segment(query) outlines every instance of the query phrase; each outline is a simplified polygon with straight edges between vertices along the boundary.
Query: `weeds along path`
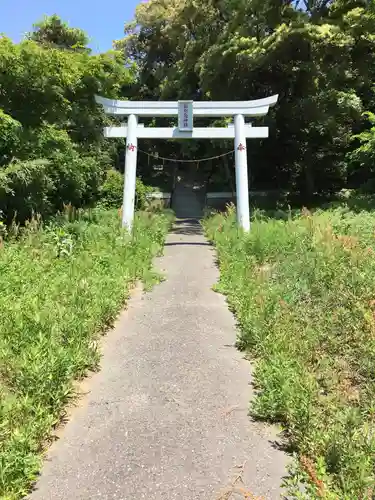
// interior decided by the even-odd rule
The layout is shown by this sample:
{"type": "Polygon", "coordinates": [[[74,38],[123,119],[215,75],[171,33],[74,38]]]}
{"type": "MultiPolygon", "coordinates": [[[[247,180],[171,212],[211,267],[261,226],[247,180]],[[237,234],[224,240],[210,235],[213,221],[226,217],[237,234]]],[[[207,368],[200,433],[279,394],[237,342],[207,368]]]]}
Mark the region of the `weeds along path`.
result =
{"type": "Polygon", "coordinates": [[[170,225],[169,218],[164,215],[137,214],[133,239],[121,230],[117,210],[96,209],[91,211],[76,211],[68,208],[66,213],[42,227],[39,219],[34,219],[22,230],[13,224],[3,241],[0,234],[0,492],[0,499],[14,500],[22,497],[28,490],[41,467],[41,452],[48,443],[51,430],[59,422],[74,394],[73,381],[84,377],[88,370],[97,368],[100,358],[97,347],[100,335],[112,322],[124,305],[133,284],[139,280],[149,283],[155,278],[152,268],[153,257],[161,250],[170,225]]]}
{"type": "Polygon", "coordinates": [[[269,216],[259,213],[253,220],[251,231],[247,236],[238,232],[234,210],[230,208],[227,214],[218,214],[204,222],[207,235],[216,245],[221,273],[219,290],[225,294],[240,326],[237,346],[257,360],[253,375],[258,391],[252,403],[252,415],[263,421],[280,422],[288,439],[289,448],[296,457],[291,474],[285,482],[288,498],[340,500],[373,499],[375,488],[375,388],[374,377],[375,355],[375,314],[374,285],[375,279],[374,212],[352,211],[344,205],[311,213],[305,209],[296,214],[277,212],[269,216]],[[305,487],[301,497],[301,482],[305,487]]]}
{"type": "Polygon", "coordinates": [[[251,393],[249,364],[233,346],[236,336],[234,320],[227,308],[224,297],[211,290],[218,278],[213,251],[203,236],[198,223],[185,221],[177,223],[174,232],[168,236],[164,255],[157,264],[167,279],[148,293],[135,295],[113,331],[106,337],[101,370],[89,383],[89,392],[62,433],[62,438],[52,446],[41,477],[31,500],[66,499],[153,499],[216,500],[234,498],[280,499],[280,486],[287,459],[272,443],[277,437],[275,429],[252,423],[247,414],[251,393]]]}

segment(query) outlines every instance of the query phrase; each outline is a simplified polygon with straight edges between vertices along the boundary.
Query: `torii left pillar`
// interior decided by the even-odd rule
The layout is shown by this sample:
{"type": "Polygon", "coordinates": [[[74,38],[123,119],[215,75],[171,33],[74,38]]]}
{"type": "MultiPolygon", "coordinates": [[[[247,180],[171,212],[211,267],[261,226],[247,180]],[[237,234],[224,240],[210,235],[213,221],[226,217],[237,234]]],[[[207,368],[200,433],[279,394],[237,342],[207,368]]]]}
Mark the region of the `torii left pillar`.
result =
{"type": "Polygon", "coordinates": [[[125,173],[123,199],[122,222],[122,226],[131,232],[133,226],[135,205],[136,183],[137,154],[138,140],[137,133],[138,117],[132,113],[128,118],[127,129],[126,154],[125,155],[125,173]]]}

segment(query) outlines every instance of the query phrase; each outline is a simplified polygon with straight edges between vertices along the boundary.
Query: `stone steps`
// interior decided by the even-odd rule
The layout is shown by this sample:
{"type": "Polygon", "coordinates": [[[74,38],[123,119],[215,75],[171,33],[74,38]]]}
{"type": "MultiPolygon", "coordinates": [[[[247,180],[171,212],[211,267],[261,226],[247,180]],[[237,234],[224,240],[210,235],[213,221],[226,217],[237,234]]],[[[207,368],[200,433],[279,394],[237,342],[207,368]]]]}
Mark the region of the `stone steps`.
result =
{"type": "Polygon", "coordinates": [[[201,189],[194,189],[193,187],[184,185],[177,185],[172,197],[172,208],[175,212],[177,218],[197,218],[203,216],[204,198],[204,191],[201,189]]]}

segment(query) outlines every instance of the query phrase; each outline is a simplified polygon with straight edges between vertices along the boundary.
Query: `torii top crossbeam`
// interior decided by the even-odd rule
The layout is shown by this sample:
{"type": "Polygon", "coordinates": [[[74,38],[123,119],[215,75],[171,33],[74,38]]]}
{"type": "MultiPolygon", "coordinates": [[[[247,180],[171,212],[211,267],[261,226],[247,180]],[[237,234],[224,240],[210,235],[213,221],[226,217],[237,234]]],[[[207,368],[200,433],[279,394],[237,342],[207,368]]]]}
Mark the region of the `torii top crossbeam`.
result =
{"type": "MultiPolygon", "coordinates": [[[[267,98],[245,101],[193,101],[193,112],[194,116],[217,117],[223,117],[234,116],[238,114],[249,117],[265,116],[268,112],[270,107],[276,104],[278,99],[278,94],[267,98]]],[[[106,114],[113,115],[127,116],[133,114],[140,117],[158,117],[177,116],[179,108],[179,101],[132,101],[114,100],[106,98],[100,96],[96,96],[96,103],[102,105],[106,114]]]]}

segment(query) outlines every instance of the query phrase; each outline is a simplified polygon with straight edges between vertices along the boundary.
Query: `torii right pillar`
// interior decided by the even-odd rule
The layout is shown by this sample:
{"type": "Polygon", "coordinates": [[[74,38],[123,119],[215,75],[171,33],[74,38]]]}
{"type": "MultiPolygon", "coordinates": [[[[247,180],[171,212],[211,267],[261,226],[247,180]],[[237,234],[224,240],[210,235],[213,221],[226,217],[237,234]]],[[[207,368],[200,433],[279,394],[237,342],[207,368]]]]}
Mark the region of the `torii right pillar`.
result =
{"type": "Polygon", "coordinates": [[[248,172],[246,139],[245,120],[243,114],[238,114],[234,116],[235,142],[235,161],[236,183],[237,209],[237,219],[239,227],[243,229],[243,231],[248,232],[250,231],[250,220],[249,197],[248,172]]]}

